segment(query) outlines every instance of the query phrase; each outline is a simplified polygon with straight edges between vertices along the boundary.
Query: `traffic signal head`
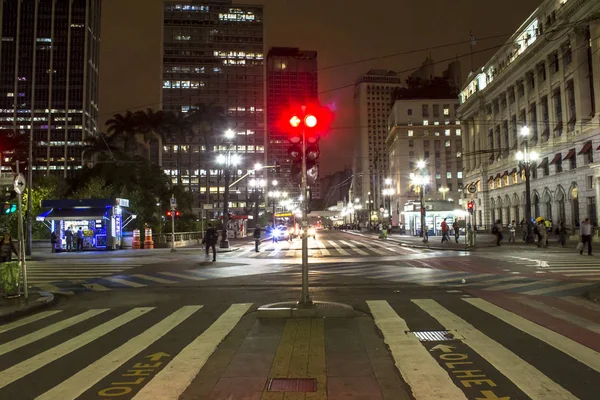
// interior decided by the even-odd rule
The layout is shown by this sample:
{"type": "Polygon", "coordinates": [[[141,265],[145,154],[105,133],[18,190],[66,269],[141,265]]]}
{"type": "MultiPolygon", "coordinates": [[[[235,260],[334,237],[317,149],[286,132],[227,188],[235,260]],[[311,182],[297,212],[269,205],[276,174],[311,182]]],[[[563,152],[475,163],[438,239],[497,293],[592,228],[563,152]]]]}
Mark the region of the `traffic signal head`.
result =
{"type": "Polygon", "coordinates": [[[168,218],[172,217],[172,211],[170,210],[169,209],[166,213],[166,215],[168,218]]]}
{"type": "Polygon", "coordinates": [[[309,114],[305,116],[304,121],[305,126],[309,128],[313,128],[317,126],[318,121],[317,117],[311,114],[309,114]]]}
{"type": "Polygon", "coordinates": [[[9,203],[5,204],[4,203],[3,214],[7,215],[15,213],[17,210],[17,205],[15,204],[7,204],[9,203]]]}
{"type": "Polygon", "coordinates": [[[180,217],[180,211],[176,210],[178,211],[175,211],[175,214],[176,218],[180,217]]]}
{"type": "Polygon", "coordinates": [[[467,208],[469,213],[473,214],[473,209],[474,205],[472,201],[469,201],[467,204],[467,208]]]}

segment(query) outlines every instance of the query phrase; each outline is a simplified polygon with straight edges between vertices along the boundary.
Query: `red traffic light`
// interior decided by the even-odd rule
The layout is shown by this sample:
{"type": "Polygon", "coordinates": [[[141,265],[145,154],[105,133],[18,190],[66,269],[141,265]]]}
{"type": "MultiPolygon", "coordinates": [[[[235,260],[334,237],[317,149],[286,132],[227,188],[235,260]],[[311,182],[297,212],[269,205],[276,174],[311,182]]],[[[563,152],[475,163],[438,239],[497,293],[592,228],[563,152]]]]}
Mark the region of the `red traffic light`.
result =
{"type": "Polygon", "coordinates": [[[318,121],[316,116],[312,115],[313,114],[307,114],[304,119],[304,123],[306,126],[310,128],[314,128],[317,124],[318,121]]]}
{"type": "Polygon", "coordinates": [[[473,209],[473,202],[468,202],[467,207],[469,210],[473,209]]]}
{"type": "Polygon", "coordinates": [[[180,212],[178,211],[176,211],[176,215],[175,213],[176,217],[178,217],[180,216],[180,212]]]}
{"type": "Polygon", "coordinates": [[[170,210],[166,212],[166,216],[169,217],[173,216],[172,215],[172,211],[170,210]]]}
{"type": "Polygon", "coordinates": [[[289,121],[290,125],[295,128],[297,128],[300,124],[302,122],[300,118],[296,115],[294,115],[289,121]]]}

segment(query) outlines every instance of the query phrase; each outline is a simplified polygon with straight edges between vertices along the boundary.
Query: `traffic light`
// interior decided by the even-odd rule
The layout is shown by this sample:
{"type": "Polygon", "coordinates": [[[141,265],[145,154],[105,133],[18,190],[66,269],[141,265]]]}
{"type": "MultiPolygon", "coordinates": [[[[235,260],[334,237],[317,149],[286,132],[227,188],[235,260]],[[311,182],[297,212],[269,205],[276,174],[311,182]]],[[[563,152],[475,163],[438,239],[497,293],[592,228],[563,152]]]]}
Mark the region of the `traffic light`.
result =
{"type": "Polygon", "coordinates": [[[467,208],[469,213],[472,214],[473,214],[474,210],[473,211],[474,205],[475,204],[471,201],[470,200],[467,204],[467,208]]]}
{"type": "Polygon", "coordinates": [[[288,139],[291,145],[288,151],[292,162],[291,169],[290,167],[292,180],[298,183],[301,181],[303,157],[306,157],[307,178],[309,184],[314,184],[318,178],[318,170],[317,163],[320,155],[319,142],[321,136],[327,131],[332,120],[332,114],[328,108],[314,104],[305,106],[295,106],[285,113],[285,118],[281,119],[287,121],[287,127],[280,127],[284,129],[288,132],[288,139]],[[302,138],[303,134],[305,139],[306,152],[302,155],[302,138]]]}
{"type": "Polygon", "coordinates": [[[5,203],[3,209],[3,214],[8,215],[15,213],[17,210],[17,205],[15,204],[5,203]]]}
{"type": "Polygon", "coordinates": [[[167,219],[175,217],[175,219],[178,219],[180,216],[180,211],[176,210],[168,210],[166,213],[167,219]]]}

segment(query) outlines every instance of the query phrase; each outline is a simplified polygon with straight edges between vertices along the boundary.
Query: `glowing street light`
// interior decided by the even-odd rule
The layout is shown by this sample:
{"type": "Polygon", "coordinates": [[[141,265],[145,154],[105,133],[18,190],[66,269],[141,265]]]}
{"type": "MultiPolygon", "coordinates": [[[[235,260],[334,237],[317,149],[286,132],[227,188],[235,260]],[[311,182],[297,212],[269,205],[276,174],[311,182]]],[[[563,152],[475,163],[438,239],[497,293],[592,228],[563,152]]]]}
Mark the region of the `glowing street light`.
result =
{"type": "Polygon", "coordinates": [[[233,139],[235,137],[235,133],[232,129],[228,129],[225,133],[225,138],[228,139],[233,139]]]}

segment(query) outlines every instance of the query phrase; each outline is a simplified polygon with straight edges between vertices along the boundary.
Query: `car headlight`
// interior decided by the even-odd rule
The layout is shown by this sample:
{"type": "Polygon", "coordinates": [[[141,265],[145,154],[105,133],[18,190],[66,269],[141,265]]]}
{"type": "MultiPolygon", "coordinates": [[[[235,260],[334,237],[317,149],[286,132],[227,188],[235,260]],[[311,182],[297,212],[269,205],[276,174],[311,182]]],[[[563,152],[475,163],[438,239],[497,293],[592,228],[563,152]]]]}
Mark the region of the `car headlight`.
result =
{"type": "Polygon", "coordinates": [[[281,232],[278,230],[274,230],[273,232],[273,236],[279,236],[281,232]]]}

